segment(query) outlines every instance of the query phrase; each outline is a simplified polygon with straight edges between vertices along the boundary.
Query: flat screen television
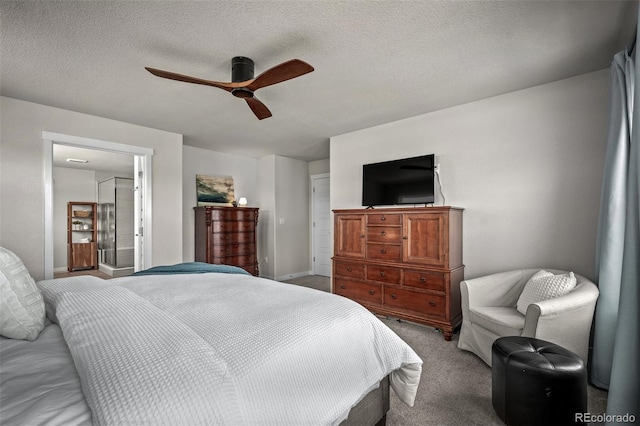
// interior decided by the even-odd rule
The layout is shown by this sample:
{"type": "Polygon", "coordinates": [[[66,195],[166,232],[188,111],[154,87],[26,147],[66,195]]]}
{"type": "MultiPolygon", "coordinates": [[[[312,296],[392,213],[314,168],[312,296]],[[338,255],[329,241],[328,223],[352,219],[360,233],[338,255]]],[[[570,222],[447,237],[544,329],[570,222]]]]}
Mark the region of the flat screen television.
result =
{"type": "Polygon", "coordinates": [[[384,205],[417,204],[429,204],[434,203],[434,154],[363,165],[362,198],[362,205],[370,207],[384,205]]]}

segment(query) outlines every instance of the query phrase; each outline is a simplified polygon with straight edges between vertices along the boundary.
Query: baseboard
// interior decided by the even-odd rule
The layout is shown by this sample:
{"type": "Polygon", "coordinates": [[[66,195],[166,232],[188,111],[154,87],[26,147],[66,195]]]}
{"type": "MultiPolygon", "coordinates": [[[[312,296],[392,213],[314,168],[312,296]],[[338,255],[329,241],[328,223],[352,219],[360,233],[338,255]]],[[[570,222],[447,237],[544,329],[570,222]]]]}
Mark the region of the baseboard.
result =
{"type": "Polygon", "coordinates": [[[311,275],[313,275],[313,272],[309,270],[310,271],[306,271],[290,274],[284,275],[276,277],[275,281],[284,281],[301,277],[311,275]]]}
{"type": "Polygon", "coordinates": [[[262,278],[273,280],[275,280],[275,278],[271,276],[260,274],[259,277],[262,278]]]}
{"type": "Polygon", "coordinates": [[[65,266],[66,267],[58,267],[53,269],[54,274],[55,273],[62,272],[67,272],[68,270],[69,269],[65,266]]]}
{"type": "Polygon", "coordinates": [[[99,270],[104,273],[113,277],[114,278],[131,275],[134,271],[134,267],[118,268],[114,268],[108,265],[101,263],[99,265],[99,270]]]}

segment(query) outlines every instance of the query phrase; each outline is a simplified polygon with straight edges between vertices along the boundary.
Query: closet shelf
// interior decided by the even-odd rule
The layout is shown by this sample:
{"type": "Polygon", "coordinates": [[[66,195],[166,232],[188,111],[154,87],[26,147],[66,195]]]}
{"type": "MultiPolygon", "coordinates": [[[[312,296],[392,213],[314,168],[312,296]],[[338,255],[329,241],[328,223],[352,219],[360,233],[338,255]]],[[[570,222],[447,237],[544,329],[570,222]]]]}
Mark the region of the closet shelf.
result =
{"type": "Polygon", "coordinates": [[[81,269],[95,269],[98,267],[97,258],[97,203],[93,202],[67,202],[67,245],[68,255],[67,268],[69,272],[81,269]],[[74,226],[73,222],[89,225],[91,229],[73,229],[74,226]],[[90,242],[80,240],[89,238],[90,242]]]}

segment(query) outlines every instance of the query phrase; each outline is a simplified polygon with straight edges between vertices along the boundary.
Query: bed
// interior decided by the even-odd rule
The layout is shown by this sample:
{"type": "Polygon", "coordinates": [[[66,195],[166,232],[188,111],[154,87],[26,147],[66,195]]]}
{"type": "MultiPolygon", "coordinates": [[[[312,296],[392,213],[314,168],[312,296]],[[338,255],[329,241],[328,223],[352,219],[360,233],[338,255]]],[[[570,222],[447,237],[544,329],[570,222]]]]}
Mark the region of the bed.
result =
{"type": "Polygon", "coordinates": [[[251,276],[239,268],[191,263],[153,269],[133,276],[107,280],[86,276],[41,281],[36,284],[47,314],[43,329],[34,340],[1,337],[0,346],[0,419],[3,424],[100,425],[152,424],[157,425],[319,425],[384,424],[389,402],[390,387],[406,405],[413,406],[423,362],[412,349],[370,312],[348,299],[328,293],[251,276]]]}

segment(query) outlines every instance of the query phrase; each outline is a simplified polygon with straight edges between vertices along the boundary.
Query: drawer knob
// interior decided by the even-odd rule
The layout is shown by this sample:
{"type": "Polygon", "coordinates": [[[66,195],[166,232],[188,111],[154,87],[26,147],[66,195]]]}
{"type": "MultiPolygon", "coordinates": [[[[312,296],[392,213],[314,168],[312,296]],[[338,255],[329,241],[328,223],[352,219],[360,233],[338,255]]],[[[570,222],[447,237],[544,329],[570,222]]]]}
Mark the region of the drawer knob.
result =
{"type": "Polygon", "coordinates": [[[425,283],[426,282],[426,278],[422,276],[421,276],[419,280],[421,283],[425,283]]]}
{"type": "Polygon", "coordinates": [[[437,304],[433,301],[429,301],[429,305],[433,307],[437,306],[435,305],[437,304]]]}
{"type": "Polygon", "coordinates": [[[391,295],[392,300],[393,299],[397,299],[397,294],[393,293],[391,295]]]}
{"type": "Polygon", "coordinates": [[[345,285],[341,285],[340,288],[342,289],[346,289],[346,286],[345,285]]]}
{"type": "Polygon", "coordinates": [[[372,295],[376,294],[375,293],[375,290],[369,290],[369,294],[372,295]]]}
{"type": "Polygon", "coordinates": [[[381,231],[381,235],[384,236],[386,236],[386,231],[381,231]]]}
{"type": "Polygon", "coordinates": [[[386,254],[387,253],[386,249],[382,248],[384,249],[382,249],[379,251],[383,254],[386,254]]]}
{"type": "Polygon", "coordinates": [[[385,275],[385,271],[380,271],[380,275],[381,277],[385,277],[386,273],[385,275]]]}
{"type": "Polygon", "coordinates": [[[349,266],[346,268],[348,272],[351,272],[352,270],[353,269],[349,266]]]}
{"type": "Polygon", "coordinates": [[[381,219],[382,221],[386,221],[386,217],[384,216],[382,216],[381,219]]]}

